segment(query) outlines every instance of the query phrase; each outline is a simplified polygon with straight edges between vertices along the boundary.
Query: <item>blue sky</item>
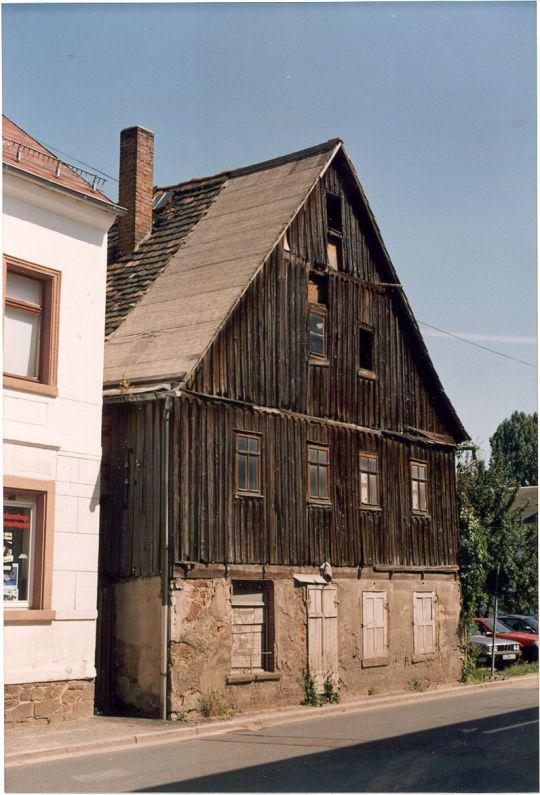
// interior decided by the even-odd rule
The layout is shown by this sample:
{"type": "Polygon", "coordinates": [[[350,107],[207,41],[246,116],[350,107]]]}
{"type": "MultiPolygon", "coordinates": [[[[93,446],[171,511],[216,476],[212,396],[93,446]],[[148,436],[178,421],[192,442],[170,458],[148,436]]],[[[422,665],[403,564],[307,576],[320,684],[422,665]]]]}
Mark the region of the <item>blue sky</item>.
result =
{"type": "MultiPolygon", "coordinates": [[[[116,178],[118,170],[118,141],[120,129],[137,123],[152,129],[156,137],[155,183],[167,184],[270,158],[338,136],[343,137],[417,319],[522,360],[536,364],[536,127],[535,5],[531,2],[372,3],[2,4],[3,49],[3,111],[36,138],[116,178]]],[[[420,325],[441,380],[468,431],[485,449],[499,422],[516,410],[536,410],[537,370],[469,345],[420,325]]],[[[117,183],[110,178],[105,191],[116,199],[117,183]]]]}

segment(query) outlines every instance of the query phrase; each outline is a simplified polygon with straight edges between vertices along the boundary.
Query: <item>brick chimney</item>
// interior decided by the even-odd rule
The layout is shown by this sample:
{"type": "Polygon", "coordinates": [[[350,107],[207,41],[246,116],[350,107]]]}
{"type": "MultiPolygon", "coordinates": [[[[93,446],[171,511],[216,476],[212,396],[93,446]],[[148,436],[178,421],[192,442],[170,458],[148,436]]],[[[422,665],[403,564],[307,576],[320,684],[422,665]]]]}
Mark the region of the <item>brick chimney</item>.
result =
{"type": "Polygon", "coordinates": [[[117,246],[119,255],[130,255],[141,241],[151,232],[152,226],[154,135],[151,131],[139,126],[134,126],[121,131],[120,144],[119,204],[127,209],[127,214],[119,219],[117,246]]]}

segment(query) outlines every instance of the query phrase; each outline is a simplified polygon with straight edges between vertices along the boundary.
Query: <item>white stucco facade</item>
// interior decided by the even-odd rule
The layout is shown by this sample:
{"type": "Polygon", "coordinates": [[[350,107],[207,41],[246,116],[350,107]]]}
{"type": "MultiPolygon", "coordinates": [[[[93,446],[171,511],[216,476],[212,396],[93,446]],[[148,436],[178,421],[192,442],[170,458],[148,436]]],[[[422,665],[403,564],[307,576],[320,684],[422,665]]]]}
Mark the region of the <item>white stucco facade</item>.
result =
{"type": "Polygon", "coordinates": [[[94,658],[95,650],[99,516],[99,475],[101,452],[101,426],[107,232],[115,217],[114,206],[27,176],[13,170],[4,173],[3,194],[3,254],[60,272],[57,396],[49,396],[12,388],[4,388],[4,477],[50,482],[54,490],[54,515],[52,533],[51,571],[52,587],[50,613],[46,620],[33,620],[31,604],[22,620],[10,621],[10,607],[5,605],[4,654],[5,684],[91,679],[95,676],[94,658]]]}

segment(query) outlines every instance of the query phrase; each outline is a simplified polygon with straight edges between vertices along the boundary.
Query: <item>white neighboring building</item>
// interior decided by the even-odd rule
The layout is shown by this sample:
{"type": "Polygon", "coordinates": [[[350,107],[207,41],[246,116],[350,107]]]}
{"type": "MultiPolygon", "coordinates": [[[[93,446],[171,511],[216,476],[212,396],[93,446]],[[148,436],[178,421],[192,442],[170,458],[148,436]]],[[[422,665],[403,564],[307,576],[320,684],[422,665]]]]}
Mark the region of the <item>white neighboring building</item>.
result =
{"type": "Polygon", "coordinates": [[[10,724],[38,719],[61,720],[93,713],[99,521],[99,473],[101,454],[101,427],[107,232],[121,210],[87,181],[4,116],[3,125],[4,368],[4,625],[5,720],[10,724]]]}

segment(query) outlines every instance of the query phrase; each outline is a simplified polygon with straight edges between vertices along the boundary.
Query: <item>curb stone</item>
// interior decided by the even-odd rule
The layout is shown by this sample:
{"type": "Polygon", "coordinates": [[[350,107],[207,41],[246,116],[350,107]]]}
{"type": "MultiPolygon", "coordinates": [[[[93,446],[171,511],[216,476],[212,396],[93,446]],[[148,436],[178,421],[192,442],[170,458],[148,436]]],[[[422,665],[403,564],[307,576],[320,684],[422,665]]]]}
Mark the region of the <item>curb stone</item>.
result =
{"type": "MultiPolygon", "coordinates": [[[[378,709],[391,704],[403,704],[424,699],[435,700],[453,694],[457,695],[500,686],[511,686],[517,683],[538,680],[538,674],[529,674],[524,676],[470,685],[459,684],[421,692],[401,692],[379,696],[367,696],[351,701],[319,708],[304,706],[287,708],[259,713],[250,713],[230,719],[209,722],[191,726],[183,725],[175,726],[169,722],[160,721],[155,729],[144,732],[134,730],[115,737],[70,743],[66,745],[61,742],[56,746],[19,751],[6,751],[4,763],[7,767],[68,757],[130,748],[135,745],[151,745],[191,740],[228,732],[261,730],[268,726],[284,723],[294,723],[339,714],[378,709]]],[[[40,736],[45,735],[47,729],[39,728],[40,736]]]]}

